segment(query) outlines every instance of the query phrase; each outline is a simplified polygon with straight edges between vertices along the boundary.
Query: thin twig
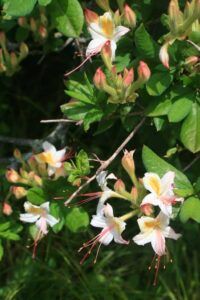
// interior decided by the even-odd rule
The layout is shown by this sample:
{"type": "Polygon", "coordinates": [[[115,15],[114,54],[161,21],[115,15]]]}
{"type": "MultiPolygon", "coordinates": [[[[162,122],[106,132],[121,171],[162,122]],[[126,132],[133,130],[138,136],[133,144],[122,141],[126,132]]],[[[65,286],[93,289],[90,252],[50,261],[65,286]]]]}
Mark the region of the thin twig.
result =
{"type": "Polygon", "coordinates": [[[194,165],[192,164],[195,164],[200,158],[200,154],[198,154],[187,166],[183,169],[184,173],[186,171],[194,165]]]}
{"type": "Polygon", "coordinates": [[[5,136],[0,136],[0,142],[5,143],[13,144],[17,145],[26,146],[33,146],[33,144],[37,143],[41,140],[37,139],[28,139],[20,138],[16,138],[5,136]]]}
{"type": "Polygon", "coordinates": [[[187,40],[187,42],[194,46],[194,48],[198,50],[200,53],[200,46],[199,46],[190,40],[187,40]]]}
{"type": "Polygon", "coordinates": [[[78,121],[67,119],[52,119],[48,120],[41,120],[40,123],[77,123],[78,121]]]}
{"type": "Polygon", "coordinates": [[[82,189],[92,182],[101,171],[105,170],[123,149],[126,145],[133,137],[143,124],[144,124],[146,117],[144,117],[138,124],[134,129],[127,137],[123,142],[109,158],[101,164],[101,165],[97,170],[95,174],[91,177],[76,190],[69,198],[65,203],[66,206],[77,196],[82,189]]]}

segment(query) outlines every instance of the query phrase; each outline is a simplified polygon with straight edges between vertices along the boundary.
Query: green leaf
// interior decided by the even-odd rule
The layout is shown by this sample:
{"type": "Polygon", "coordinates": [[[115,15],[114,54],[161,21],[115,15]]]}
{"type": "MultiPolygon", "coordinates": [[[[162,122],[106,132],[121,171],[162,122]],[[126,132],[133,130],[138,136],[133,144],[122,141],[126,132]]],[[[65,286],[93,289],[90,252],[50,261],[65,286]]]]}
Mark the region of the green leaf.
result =
{"type": "Polygon", "coordinates": [[[63,207],[57,203],[52,203],[50,206],[50,210],[51,216],[52,214],[55,218],[59,220],[59,223],[58,223],[52,227],[52,230],[56,233],[58,233],[63,227],[65,222],[64,217],[62,211],[65,208],[63,207]]]}
{"type": "Polygon", "coordinates": [[[195,197],[191,197],[184,201],[181,207],[180,214],[180,220],[185,223],[186,222],[190,219],[192,219],[197,222],[200,223],[200,199],[199,199],[195,197]]]}
{"type": "Polygon", "coordinates": [[[174,102],[171,107],[168,113],[168,116],[169,122],[176,123],[174,122],[179,122],[181,121],[188,115],[192,108],[192,102],[190,98],[188,97],[189,98],[184,97],[186,98],[181,98],[174,102]]]}
{"type": "Polygon", "coordinates": [[[4,254],[4,250],[1,239],[0,242],[0,262],[2,259],[4,254]]]}
{"type": "Polygon", "coordinates": [[[81,33],[84,21],[84,19],[83,12],[78,0],[53,0],[49,7],[52,18],[56,28],[63,34],[68,37],[78,37],[81,33]]]}
{"type": "Polygon", "coordinates": [[[100,110],[95,108],[93,109],[92,109],[85,115],[84,120],[84,130],[86,131],[91,127],[89,126],[93,123],[101,120],[103,116],[103,112],[100,110]]]}
{"type": "Polygon", "coordinates": [[[152,75],[146,85],[146,88],[149,95],[154,96],[158,96],[162,94],[170,85],[173,79],[172,75],[169,74],[169,72],[157,72],[152,75]]]}
{"type": "Polygon", "coordinates": [[[135,32],[135,44],[138,51],[140,55],[144,58],[150,59],[154,59],[158,60],[158,46],[154,40],[151,37],[146,30],[143,24],[141,24],[137,29],[135,32]]]}
{"type": "Polygon", "coordinates": [[[169,111],[172,104],[171,98],[170,100],[169,97],[165,97],[163,98],[156,98],[152,99],[152,103],[150,103],[149,107],[147,109],[147,115],[150,117],[155,117],[167,115],[169,111]]]}
{"type": "Polygon", "coordinates": [[[72,102],[62,105],[61,106],[61,110],[65,116],[66,115],[69,119],[71,119],[76,121],[83,120],[85,116],[88,112],[89,110],[93,108],[93,106],[84,104],[85,103],[78,102],[74,101],[76,102],[72,102]]]}
{"type": "Polygon", "coordinates": [[[81,208],[74,208],[70,210],[70,211],[67,215],[65,220],[65,224],[70,231],[75,232],[83,230],[88,226],[89,222],[89,217],[87,212],[81,208]]]}
{"type": "Polygon", "coordinates": [[[5,222],[1,224],[0,225],[0,232],[3,231],[7,230],[11,225],[11,222],[5,222]]]}
{"type": "Polygon", "coordinates": [[[143,147],[142,156],[143,162],[148,172],[154,172],[158,174],[159,176],[163,176],[166,172],[170,171],[174,171],[176,175],[175,177],[175,181],[176,193],[183,197],[192,195],[193,193],[193,187],[192,185],[186,176],[180,171],[164,160],[162,159],[149,148],[146,146],[143,147]]]}
{"type": "Polygon", "coordinates": [[[34,7],[37,1],[38,0],[6,0],[4,6],[3,5],[3,10],[6,15],[6,16],[10,16],[17,17],[24,16],[30,14],[34,7]]]}
{"type": "Polygon", "coordinates": [[[31,202],[31,203],[35,205],[39,205],[45,202],[46,201],[43,189],[42,189],[38,187],[34,187],[30,189],[29,189],[26,198],[27,196],[27,200],[31,202]]]}
{"type": "Polygon", "coordinates": [[[200,151],[200,107],[199,103],[193,103],[191,112],[190,113],[184,121],[182,125],[180,136],[181,140],[185,147],[193,153],[200,151]]]}
{"type": "Polygon", "coordinates": [[[84,103],[90,104],[94,103],[94,99],[93,90],[92,92],[89,90],[87,85],[80,84],[79,82],[73,80],[69,80],[66,85],[68,89],[68,90],[65,91],[66,94],[70,96],[70,97],[81,101],[84,103]]]}
{"type": "Polygon", "coordinates": [[[165,119],[160,117],[155,117],[153,118],[154,124],[155,126],[157,131],[161,131],[165,123],[165,119]]]}
{"type": "Polygon", "coordinates": [[[42,6],[46,6],[52,2],[52,0],[38,0],[40,6],[41,5],[42,6]]]}
{"type": "Polygon", "coordinates": [[[80,150],[80,151],[76,157],[76,165],[80,172],[80,174],[85,175],[85,176],[89,174],[90,173],[90,169],[89,160],[87,153],[83,150],[80,150]]]}

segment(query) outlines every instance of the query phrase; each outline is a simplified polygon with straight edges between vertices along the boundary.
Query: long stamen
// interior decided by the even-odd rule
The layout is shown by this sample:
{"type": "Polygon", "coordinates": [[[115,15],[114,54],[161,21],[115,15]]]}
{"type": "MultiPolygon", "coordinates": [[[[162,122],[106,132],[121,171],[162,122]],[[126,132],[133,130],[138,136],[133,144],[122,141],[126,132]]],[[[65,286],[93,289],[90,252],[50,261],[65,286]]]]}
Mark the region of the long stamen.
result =
{"type": "Polygon", "coordinates": [[[82,64],[80,64],[72,70],[64,74],[65,78],[66,77],[70,75],[82,67],[91,57],[96,55],[98,52],[99,51],[94,51],[94,52],[90,54],[90,55],[86,57],[87,58],[80,63],[82,64]]]}
{"type": "Polygon", "coordinates": [[[36,255],[37,248],[38,242],[41,238],[42,236],[42,232],[43,231],[39,230],[35,240],[34,241],[33,247],[32,258],[35,259],[36,255]]]}
{"type": "Polygon", "coordinates": [[[157,261],[155,267],[156,270],[155,273],[153,285],[156,286],[157,282],[157,279],[160,266],[160,262],[161,256],[157,256],[157,261]]]}

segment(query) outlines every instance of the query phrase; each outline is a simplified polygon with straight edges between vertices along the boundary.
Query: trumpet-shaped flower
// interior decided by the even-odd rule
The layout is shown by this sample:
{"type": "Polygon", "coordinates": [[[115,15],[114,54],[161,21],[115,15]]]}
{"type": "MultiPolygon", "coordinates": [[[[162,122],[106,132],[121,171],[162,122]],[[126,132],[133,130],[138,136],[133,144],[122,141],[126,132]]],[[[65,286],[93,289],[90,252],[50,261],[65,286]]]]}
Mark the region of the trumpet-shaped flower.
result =
{"type": "Polygon", "coordinates": [[[158,216],[155,218],[144,216],[138,219],[138,223],[141,233],[137,234],[139,235],[134,236],[133,240],[136,244],[140,245],[144,245],[148,243],[151,243],[152,247],[155,252],[159,257],[166,254],[166,251],[165,238],[169,238],[172,239],[177,240],[181,235],[174,232],[174,230],[169,226],[169,219],[166,215],[161,212],[160,212],[158,216]]]}
{"type": "Polygon", "coordinates": [[[85,255],[81,261],[81,265],[91,252],[94,247],[99,243],[100,243],[94,263],[96,261],[100,246],[103,244],[105,245],[109,245],[114,238],[115,243],[123,244],[127,244],[130,242],[125,240],[124,240],[121,235],[124,230],[125,230],[126,224],[126,223],[119,218],[113,216],[113,209],[111,205],[107,204],[103,206],[102,215],[96,214],[98,215],[93,215],[93,217],[90,224],[95,227],[99,228],[103,228],[101,232],[94,238],[84,244],[80,249],[80,251],[84,249],[85,248],[90,247],[89,250],[85,255]]]}
{"type": "Polygon", "coordinates": [[[27,201],[27,202],[24,203],[24,206],[26,213],[22,214],[20,214],[20,220],[23,222],[31,223],[35,223],[36,227],[38,228],[38,232],[36,237],[34,241],[33,256],[33,258],[35,258],[37,245],[39,240],[45,235],[48,233],[47,227],[49,226],[52,227],[57,224],[60,221],[54,217],[50,214],[49,213],[49,202],[44,203],[39,206],[34,205],[27,201]]]}
{"type": "Polygon", "coordinates": [[[53,175],[56,171],[56,169],[61,167],[62,165],[62,161],[65,159],[66,149],[64,149],[57,151],[54,145],[53,145],[48,142],[44,142],[42,146],[43,146],[44,152],[41,153],[36,155],[35,157],[38,162],[48,163],[48,174],[49,176],[53,175]]]}
{"type": "Polygon", "coordinates": [[[102,48],[107,41],[111,41],[110,42],[112,53],[112,60],[116,59],[115,58],[115,53],[117,46],[116,44],[122,36],[129,32],[129,28],[119,25],[121,26],[115,26],[115,24],[111,13],[110,12],[106,12],[103,16],[97,16],[95,19],[93,14],[93,18],[91,18],[87,17],[89,15],[91,15],[91,11],[87,10],[86,10],[85,14],[86,14],[86,20],[88,21],[88,30],[92,36],[92,40],[89,44],[86,51],[86,56],[94,55],[95,54],[101,51],[102,48]]]}
{"type": "Polygon", "coordinates": [[[145,188],[150,192],[143,200],[141,204],[141,206],[148,204],[151,204],[155,206],[159,206],[162,212],[168,216],[172,215],[172,205],[179,201],[183,202],[183,198],[178,198],[175,196],[173,191],[174,187],[174,181],[175,173],[171,171],[169,171],[161,178],[155,173],[146,173],[143,179],[143,183],[145,188]]]}

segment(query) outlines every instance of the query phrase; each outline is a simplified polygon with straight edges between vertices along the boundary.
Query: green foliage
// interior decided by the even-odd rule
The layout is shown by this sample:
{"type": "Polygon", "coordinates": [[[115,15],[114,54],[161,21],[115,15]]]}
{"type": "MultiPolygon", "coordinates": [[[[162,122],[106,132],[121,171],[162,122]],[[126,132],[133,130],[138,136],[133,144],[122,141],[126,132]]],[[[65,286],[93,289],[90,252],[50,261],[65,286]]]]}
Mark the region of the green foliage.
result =
{"type": "Polygon", "coordinates": [[[39,205],[43,203],[45,201],[45,197],[43,189],[39,187],[33,187],[28,190],[27,196],[27,200],[31,202],[31,203],[35,205],[39,205]]]}
{"type": "Polygon", "coordinates": [[[200,199],[199,199],[196,197],[189,197],[183,204],[181,208],[180,215],[180,220],[185,223],[186,222],[190,219],[191,219],[199,223],[200,223],[200,199]]]}
{"type": "Polygon", "coordinates": [[[30,14],[34,7],[37,2],[37,0],[25,0],[27,1],[21,0],[4,0],[4,3],[3,10],[7,17],[8,16],[17,17],[24,16],[30,14]]]}
{"type": "Polygon", "coordinates": [[[66,216],[65,220],[65,224],[66,226],[70,231],[75,233],[84,229],[88,226],[89,222],[89,218],[88,214],[84,209],[80,208],[72,208],[66,216]]]}
{"type": "Polygon", "coordinates": [[[58,30],[59,31],[63,34],[68,37],[78,37],[80,34],[82,30],[84,20],[83,17],[83,12],[78,0],[67,0],[69,1],[61,0],[53,0],[50,5],[49,7],[49,11],[52,17],[52,20],[58,30]]]}
{"type": "Polygon", "coordinates": [[[173,79],[173,76],[168,72],[164,71],[166,72],[157,72],[152,75],[146,86],[147,91],[149,95],[154,96],[158,96],[164,93],[164,92],[170,85],[173,79]]]}

